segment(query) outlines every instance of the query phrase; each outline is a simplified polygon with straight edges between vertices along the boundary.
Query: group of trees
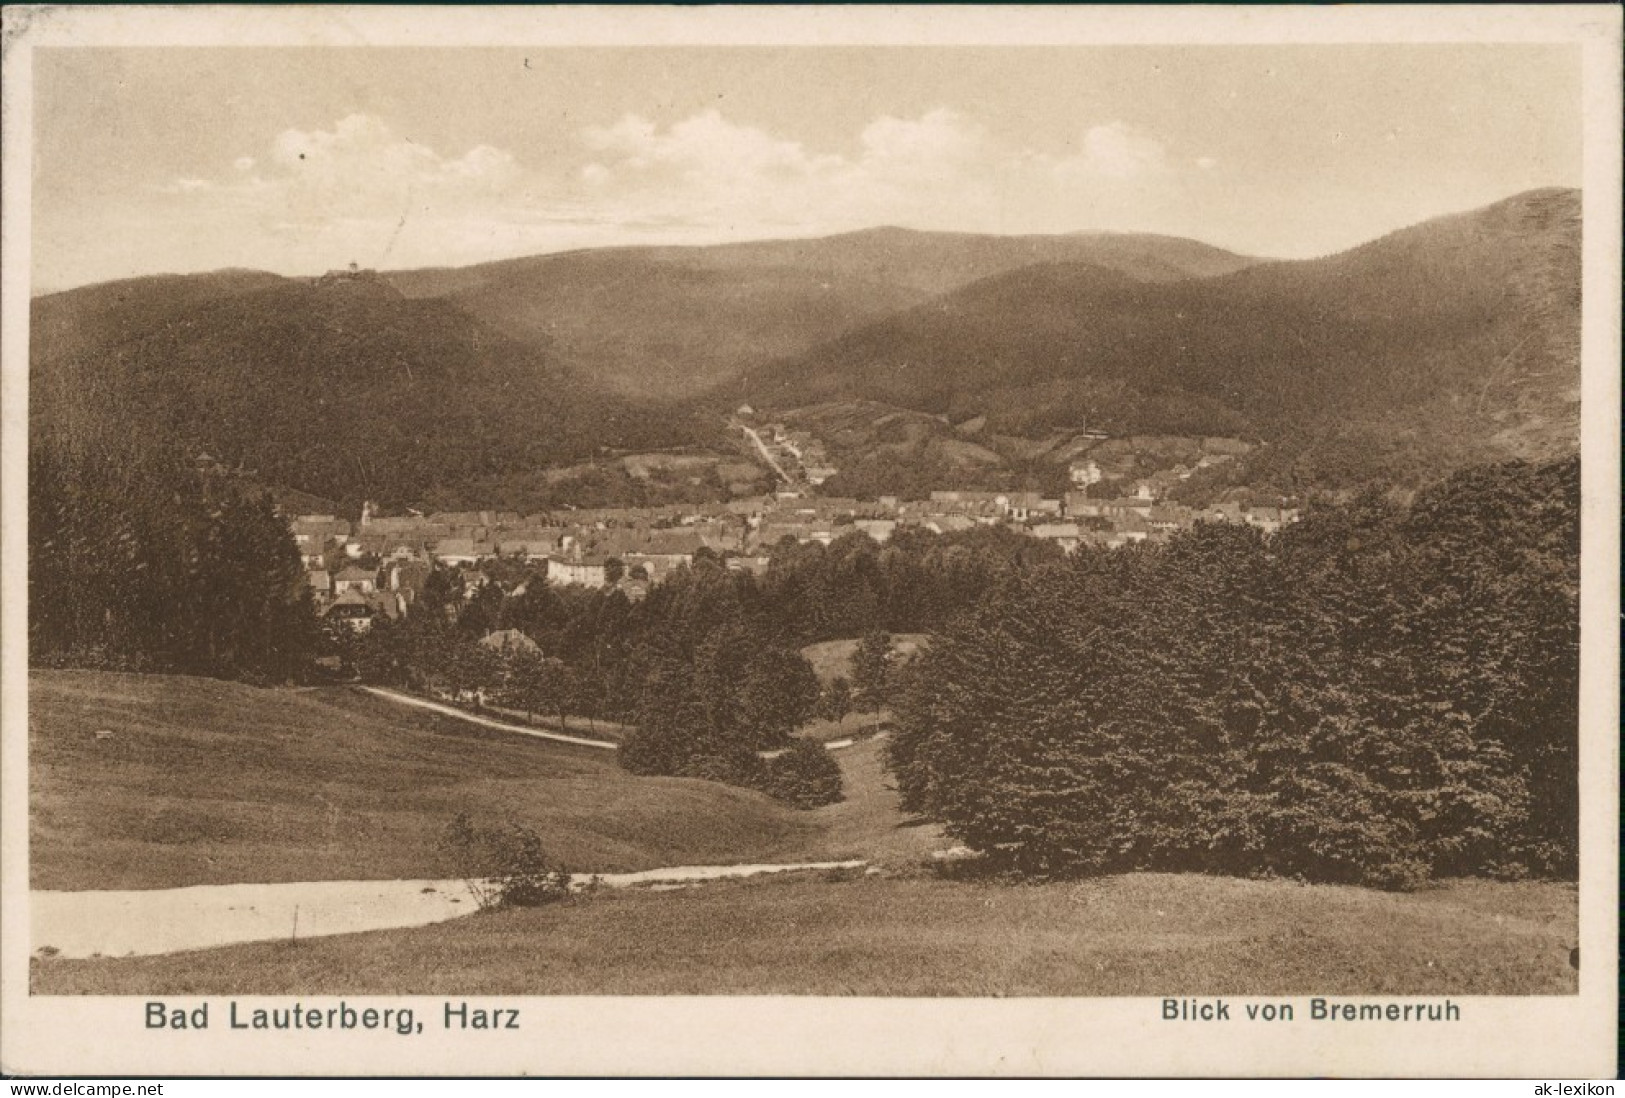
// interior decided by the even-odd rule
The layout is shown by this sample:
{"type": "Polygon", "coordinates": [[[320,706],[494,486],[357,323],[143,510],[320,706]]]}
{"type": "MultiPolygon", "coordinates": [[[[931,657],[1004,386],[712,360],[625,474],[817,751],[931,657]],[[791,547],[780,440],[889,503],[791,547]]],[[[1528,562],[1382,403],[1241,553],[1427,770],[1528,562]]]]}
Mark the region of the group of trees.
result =
{"type": "Polygon", "coordinates": [[[944,629],[904,676],[889,760],[907,807],[944,820],[950,832],[1006,868],[1030,875],[1141,869],[1287,875],[1403,888],[1443,875],[1573,875],[1577,858],[1578,462],[1512,464],[1468,470],[1430,489],[1403,510],[1373,493],[1346,507],[1320,509],[1274,538],[1237,526],[1201,526],[1160,546],[1080,553],[1063,565],[1012,572],[970,613],[944,629]]]}
{"type": "Polygon", "coordinates": [[[1061,556],[1054,548],[1008,532],[980,531],[944,536],[907,530],[883,547],[857,531],[828,546],[781,543],[764,575],[733,571],[708,551],[652,588],[645,599],[633,604],[620,590],[555,587],[534,580],[506,589],[494,581],[466,591],[462,575],[444,569],[433,574],[406,619],[379,622],[361,637],[333,636],[364,678],[418,690],[483,697],[487,703],[558,717],[613,721],[633,726],[621,754],[626,765],[638,773],[706,776],[779,791],[792,801],[814,801],[839,775],[825,754],[796,750],[792,733],[816,715],[843,717],[854,708],[879,710],[889,631],[928,631],[970,606],[999,575],[1061,556]],[[822,689],[799,648],[815,641],[868,634],[850,679],[822,689]],[[516,629],[536,644],[537,651],[498,652],[479,643],[491,631],[516,629]]]}
{"type": "Polygon", "coordinates": [[[243,489],[235,480],[198,471],[178,455],[106,443],[77,450],[39,445],[29,455],[29,643],[32,663],[178,672],[274,683],[302,679],[308,671],[317,645],[317,623],[291,533],[266,499],[243,489]]]}

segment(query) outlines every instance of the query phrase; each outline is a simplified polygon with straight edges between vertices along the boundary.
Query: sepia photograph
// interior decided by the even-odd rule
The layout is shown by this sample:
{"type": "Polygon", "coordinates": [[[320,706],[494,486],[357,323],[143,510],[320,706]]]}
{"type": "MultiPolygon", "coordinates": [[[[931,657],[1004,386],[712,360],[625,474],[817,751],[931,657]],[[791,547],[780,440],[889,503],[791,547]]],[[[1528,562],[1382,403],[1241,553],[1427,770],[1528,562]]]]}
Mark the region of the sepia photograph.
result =
{"type": "Polygon", "coordinates": [[[427,9],[79,9],[7,8],[5,444],[5,1070],[302,1074],[289,1049],[330,1073],[895,1074],[1514,1073],[1519,1049],[1611,1077],[1617,955],[1619,10],[1404,12],[1095,9],[510,9],[457,25],[427,9]],[[27,1041],[50,1017],[108,1026],[101,1060],[27,1041]],[[622,1020],[591,1054],[549,1041],[604,1016],[622,1020]],[[751,1054],[730,1052],[722,1017],[780,1030],[751,1054]],[[1031,1020],[1094,1011],[1088,1050],[1031,1020]],[[864,1019],[866,1061],[813,1036],[864,1019]],[[1134,1067],[1102,1050],[1119,1025],[1134,1067]]]}

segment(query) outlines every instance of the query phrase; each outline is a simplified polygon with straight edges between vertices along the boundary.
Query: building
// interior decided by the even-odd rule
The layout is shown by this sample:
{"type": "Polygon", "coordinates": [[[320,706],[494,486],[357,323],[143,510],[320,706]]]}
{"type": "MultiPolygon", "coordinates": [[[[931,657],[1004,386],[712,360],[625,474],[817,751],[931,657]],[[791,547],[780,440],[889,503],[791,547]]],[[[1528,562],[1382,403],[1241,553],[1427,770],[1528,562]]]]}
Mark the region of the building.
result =
{"type": "Polygon", "coordinates": [[[375,610],[366,596],[355,590],[346,590],[335,598],[324,612],[324,618],[341,624],[356,633],[364,633],[372,628],[375,610]]]}
{"type": "Polygon", "coordinates": [[[342,595],[349,591],[365,595],[376,591],[376,577],[373,573],[356,566],[350,566],[341,570],[333,579],[333,592],[335,596],[342,595]]]}
{"type": "Polygon", "coordinates": [[[1069,554],[1075,551],[1081,543],[1082,537],[1080,526],[1076,523],[1067,522],[1041,523],[1034,526],[1031,531],[1032,537],[1055,542],[1065,552],[1069,554]]]}
{"type": "Polygon", "coordinates": [[[1069,467],[1069,478],[1072,484],[1081,490],[1104,479],[1104,475],[1098,463],[1092,460],[1073,462],[1069,467]]]}
{"type": "Polygon", "coordinates": [[[855,519],[852,524],[853,528],[864,533],[877,543],[883,544],[890,540],[897,526],[897,521],[886,519],[855,519]]]}
{"type": "Polygon", "coordinates": [[[519,630],[510,628],[491,632],[482,637],[478,643],[482,646],[504,655],[533,654],[539,655],[541,651],[540,646],[531,638],[519,630]]]}
{"type": "Polygon", "coordinates": [[[546,581],[558,585],[578,585],[595,588],[607,586],[605,559],[601,557],[584,557],[577,559],[568,559],[552,556],[547,559],[546,581]]]}

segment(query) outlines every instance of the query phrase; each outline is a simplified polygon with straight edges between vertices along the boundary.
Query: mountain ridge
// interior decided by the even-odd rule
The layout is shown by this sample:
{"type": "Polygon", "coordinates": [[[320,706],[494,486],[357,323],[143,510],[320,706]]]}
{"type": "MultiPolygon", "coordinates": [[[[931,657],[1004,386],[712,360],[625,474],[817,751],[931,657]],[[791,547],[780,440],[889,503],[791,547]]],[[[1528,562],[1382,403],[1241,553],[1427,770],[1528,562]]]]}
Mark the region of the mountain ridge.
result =
{"type": "Polygon", "coordinates": [[[1451,436],[1422,447],[1443,463],[1557,455],[1577,445],[1579,285],[1579,194],[1552,188],[1520,195],[1479,210],[1421,223],[1331,257],[1261,264],[1209,278],[1164,284],[1105,279],[1087,264],[1034,265],[990,277],[838,337],[796,359],[782,360],[744,381],[739,398],[786,409],[821,400],[874,400],[963,420],[986,414],[995,429],[1022,435],[1084,420],[1121,434],[1365,435],[1389,448],[1430,430],[1451,436]]]}
{"type": "Polygon", "coordinates": [[[432,486],[474,485],[560,463],[592,461],[601,450],[721,444],[721,416],[746,400],[765,409],[869,400],[1018,438],[1084,425],[1122,435],[1238,435],[1295,445],[1338,479],[1447,471],[1465,462],[1572,452],[1578,440],[1579,192],[1548,188],[1402,229],[1330,258],[1258,261],[1193,241],[1142,234],[1000,237],[882,228],[817,238],[693,247],[589,250],[456,268],[291,278],[243,269],[108,282],[32,299],[33,437],[107,438],[137,421],[153,434],[281,476],[285,483],[341,500],[368,493],[406,500],[432,486]]]}

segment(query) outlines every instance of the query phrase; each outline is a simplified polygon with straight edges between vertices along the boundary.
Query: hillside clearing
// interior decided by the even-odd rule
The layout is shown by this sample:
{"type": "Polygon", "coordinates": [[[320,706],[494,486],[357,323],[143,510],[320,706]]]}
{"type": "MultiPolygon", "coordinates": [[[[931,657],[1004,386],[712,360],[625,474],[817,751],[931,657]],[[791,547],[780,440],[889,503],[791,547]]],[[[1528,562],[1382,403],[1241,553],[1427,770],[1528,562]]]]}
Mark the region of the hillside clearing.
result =
{"type": "Polygon", "coordinates": [[[633,777],[608,751],[522,736],[338,687],[309,691],[265,690],[207,679],[78,671],[35,671],[30,674],[31,886],[59,890],[168,888],[202,884],[443,877],[455,869],[435,846],[446,824],[462,810],[493,822],[512,818],[537,829],[550,856],[573,871],[607,873],[686,865],[914,857],[944,844],[937,829],[902,818],[882,776],[878,743],[861,743],[835,753],[847,777],[847,801],[811,812],[799,812],[752,791],[695,779],[633,777]]]}
{"type": "Polygon", "coordinates": [[[769,994],[963,996],[1230,994],[1573,994],[1577,982],[1567,960],[1576,929],[1576,892],[1571,885],[1460,881],[1408,896],[1350,888],[1177,875],[1140,874],[1075,883],[1028,886],[823,874],[666,892],[602,892],[551,907],[486,914],[424,928],[350,935],[299,943],[262,943],[169,957],[34,961],[31,986],[35,994],[440,994],[547,995],[769,994]]]}
{"type": "MultiPolygon", "coordinates": [[[[811,644],[801,649],[802,654],[809,660],[821,684],[827,685],[838,677],[851,678],[851,658],[861,638],[843,638],[811,644]]],[[[894,657],[903,661],[911,657],[928,638],[926,633],[900,633],[892,635],[894,657]]]]}
{"type": "Polygon", "coordinates": [[[336,687],[313,691],[265,690],[207,679],[78,671],[36,671],[30,674],[31,885],[43,889],[157,888],[226,883],[451,876],[454,868],[435,846],[446,825],[459,811],[496,822],[511,817],[538,830],[551,857],[574,870],[614,872],[673,865],[800,860],[825,830],[804,815],[753,792],[693,779],[634,777],[603,750],[522,737],[336,687]]]}

